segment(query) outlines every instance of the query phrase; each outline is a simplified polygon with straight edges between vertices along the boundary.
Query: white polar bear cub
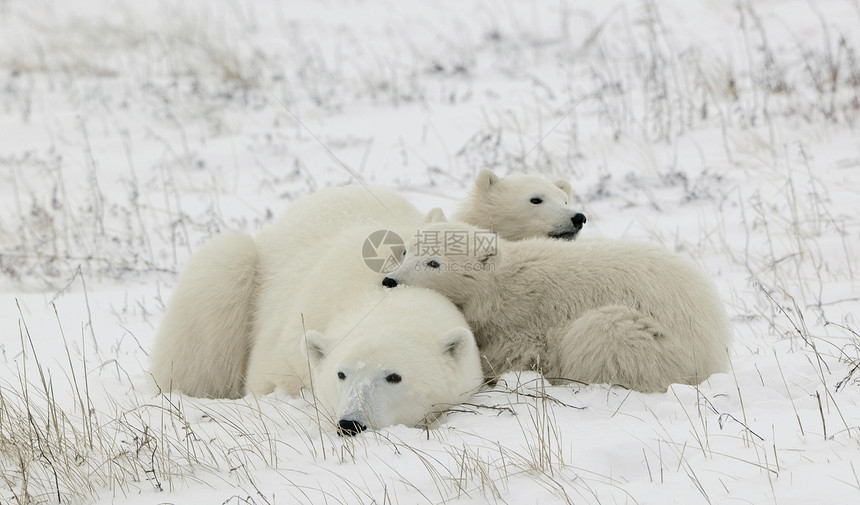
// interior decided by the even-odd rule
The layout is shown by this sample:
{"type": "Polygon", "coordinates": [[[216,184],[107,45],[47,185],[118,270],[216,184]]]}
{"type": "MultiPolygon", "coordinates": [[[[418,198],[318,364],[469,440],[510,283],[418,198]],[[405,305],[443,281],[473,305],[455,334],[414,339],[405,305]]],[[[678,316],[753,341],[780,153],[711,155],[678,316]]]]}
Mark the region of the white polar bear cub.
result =
{"type": "Polygon", "coordinates": [[[480,171],[475,180],[474,188],[453,217],[454,221],[464,222],[482,228],[494,231],[501,237],[508,240],[519,240],[536,237],[547,237],[568,240],[574,240],[587,220],[585,215],[570,208],[569,204],[572,188],[568,181],[558,180],[553,183],[541,177],[519,174],[509,175],[501,179],[490,170],[485,169],[480,171]]]}
{"type": "MultiPolygon", "coordinates": [[[[698,384],[713,373],[727,370],[731,336],[725,309],[711,281],[690,262],[662,248],[647,244],[605,240],[590,240],[567,244],[545,238],[511,242],[499,238],[496,244],[484,241],[465,255],[452,255],[440,250],[419,249],[417,241],[409,246],[403,263],[382,281],[387,288],[402,284],[428,287],[446,295],[463,311],[474,332],[488,372],[495,374],[514,369],[539,369],[551,380],[567,379],[590,383],[614,383],[645,392],[665,391],[671,383],[698,384]]],[[[482,231],[464,224],[444,223],[421,228],[418,238],[428,233],[469,233],[471,238],[482,231]]]]}

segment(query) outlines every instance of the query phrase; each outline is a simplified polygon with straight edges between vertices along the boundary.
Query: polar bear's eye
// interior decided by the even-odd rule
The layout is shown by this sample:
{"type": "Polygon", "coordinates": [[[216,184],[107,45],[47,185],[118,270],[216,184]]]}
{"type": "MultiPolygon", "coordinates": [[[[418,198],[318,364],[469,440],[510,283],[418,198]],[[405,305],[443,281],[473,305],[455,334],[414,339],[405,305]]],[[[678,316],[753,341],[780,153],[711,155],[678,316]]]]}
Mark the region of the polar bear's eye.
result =
{"type": "Polygon", "coordinates": [[[544,201],[540,198],[533,198],[529,201],[533,204],[540,204],[544,201]]]}
{"type": "Polygon", "coordinates": [[[337,374],[337,375],[340,380],[345,380],[346,378],[346,374],[341,371],[340,370],[337,374]]]}
{"type": "Polygon", "coordinates": [[[402,377],[398,374],[397,373],[393,373],[386,376],[385,380],[389,383],[390,383],[394,384],[399,383],[402,381],[402,377]]]}
{"type": "Polygon", "coordinates": [[[427,262],[426,265],[431,268],[439,268],[440,266],[440,265],[437,261],[433,260],[431,260],[427,262]]]}

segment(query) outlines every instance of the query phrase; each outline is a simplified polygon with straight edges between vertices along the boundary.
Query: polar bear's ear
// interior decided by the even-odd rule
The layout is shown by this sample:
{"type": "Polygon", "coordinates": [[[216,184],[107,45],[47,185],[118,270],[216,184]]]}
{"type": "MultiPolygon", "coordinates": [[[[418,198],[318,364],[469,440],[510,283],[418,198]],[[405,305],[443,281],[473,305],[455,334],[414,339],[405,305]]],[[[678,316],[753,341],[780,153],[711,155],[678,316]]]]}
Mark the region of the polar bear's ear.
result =
{"type": "Polygon", "coordinates": [[[565,192],[569,199],[572,197],[572,188],[571,184],[567,181],[560,179],[553,183],[560,189],[565,192]]]}
{"type": "Polygon", "coordinates": [[[466,347],[474,338],[472,333],[468,328],[462,327],[458,327],[449,331],[445,335],[442,341],[444,346],[443,349],[444,354],[454,359],[457,359],[466,347]]]}
{"type": "Polygon", "coordinates": [[[425,218],[425,224],[438,223],[443,222],[447,222],[447,218],[441,208],[437,207],[429,211],[425,218]]]}
{"type": "Polygon", "coordinates": [[[326,350],[325,351],[324,336],[320,332],[313,330],[308,330],[303,337],[301,345],[302,352],[306,360],[313,366],[317,365],[325,356],[326,350]]]}
{"type": "Polygon", "coordinates": [[[490,188],[499,181],[498,177],[495,173],[488,169],[482,169],[476,177],[475,182],[475,187],[478,191],[483,193],[489,191],[490,188]]]}

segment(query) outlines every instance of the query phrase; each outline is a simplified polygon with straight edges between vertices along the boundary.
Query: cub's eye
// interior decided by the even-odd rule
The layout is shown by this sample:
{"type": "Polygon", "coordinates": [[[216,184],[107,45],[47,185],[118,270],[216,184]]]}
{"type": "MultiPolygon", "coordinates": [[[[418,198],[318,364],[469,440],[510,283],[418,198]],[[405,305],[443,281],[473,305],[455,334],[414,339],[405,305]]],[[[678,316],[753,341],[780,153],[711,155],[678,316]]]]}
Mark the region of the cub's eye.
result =
{"type": "Polygon", "coordinates": [[[339,380],[344,380],[346,379],[346,375],[342,372],[338,372],[337,375],[339,380]]]}
{"type": "Polygon", "coordinates": [[[529,201],[533,204],[540,204],[544,201],[540,198],[533,198],[529,201]]]}
{"type": "Polygon", "coordinates": [[[389,383],[396,384],[396,383],[400,383],[402,381],[402,377],[399,374],[393,373],[386,376],[385,380],[389,383]]]}
{"type": "Polygon", "coordinates": [[[437,261],[433,260],[431,260],[426,263],[426,264],[428,267],[433,268],[435,269],[440,267],[440,265],[437,261]]]}

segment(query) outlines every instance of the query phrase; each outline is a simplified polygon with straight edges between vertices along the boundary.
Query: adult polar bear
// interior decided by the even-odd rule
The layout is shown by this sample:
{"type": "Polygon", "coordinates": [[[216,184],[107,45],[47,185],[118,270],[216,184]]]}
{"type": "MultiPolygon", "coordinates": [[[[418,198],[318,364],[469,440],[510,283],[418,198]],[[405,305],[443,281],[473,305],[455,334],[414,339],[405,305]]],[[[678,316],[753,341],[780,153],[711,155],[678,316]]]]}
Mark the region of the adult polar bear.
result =
{"type": "MultiPolygon", "coordinates": [[[[710,280],[692,263],[659,247],[645,244],[606,240],[590,240],[567,244],[541,238],[511,243],[500,238],[497,243],[471,249],[468,254],[455,256],[412,243],[402,264],[382,281],[387,288],[401,284],[428,287],[443,293],[462,309],[472,328],[490,374],[515,369],[539,368],[549,379],[568,379],[591,383],[616,383],[644,392],[664,391],[672,383],[698,384],[710,375],[728,369],[727,348],[732,340],[724,307],[710,280]]],[[[416,237],[449,232],[476,234],[482,230],[460,223],[441,223],[422,228],[416,237]]]]}
{"type": "Polygon", "coordinates": [[[352,186],[325,190],[305,197],[294,203],[279,220],[258,234],[256,240],[246,234],[226,234],[212,239],[190,258],[179,278],[157,333],[151,361],[151,371],[161,389],[175,389],[194,396],[218,398],[236,398],[244,395],[247,360],[253,342],[252,329],[258,333],[262,321],[256,321],[268,310],[281,310],[278,300],[269,300],[275,283],[295,287],[320,256],[320,250],[329,250],[331,238],[339,235],[355,221],[364,222],[420,223],[423,219],[419,211],[401,197],[384,189],[352,186]]]}
{"type": "Polygon", "coordinates": [[[361,246],[370,233],[383,228],[411,234],[424,217],[402,197],[383,189],[351,186],[323,191],[297,201],[277,223],[259,233],[254,241],[241,235],[219,239],[191,259],[180,279],[156,339],[151,370],[159,386],[201,396],[236,397],[244,393],[267,394],[278,385],[293,395],[312,384],[323,407],[334,415],[342,433],[354,434],[370,426],[419,423],[442,407],[458,402],[481,384],[480,364],[474,340],[460,312],[443,295],[419,288],[393,297],[379,287],[380,275],[364,265],[361,246]],[[217,272],[230,271],[243,282],[221,280],[206,269],[214,264],[217,272]],[[230,294],[219,291],[235,287],[244,305],[229,307],[230,294]],[[225,253],[219,255],[218,246],[226,243],[225,253]]]}

